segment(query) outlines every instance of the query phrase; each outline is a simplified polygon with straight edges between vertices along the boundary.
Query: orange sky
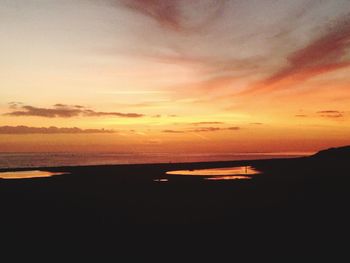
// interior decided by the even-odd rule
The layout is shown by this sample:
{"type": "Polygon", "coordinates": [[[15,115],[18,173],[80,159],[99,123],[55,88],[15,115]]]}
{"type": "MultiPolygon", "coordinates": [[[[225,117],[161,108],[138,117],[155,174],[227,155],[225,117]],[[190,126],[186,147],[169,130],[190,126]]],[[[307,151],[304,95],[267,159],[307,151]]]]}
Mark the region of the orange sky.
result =
{"type": "Polygon", "coordinates": [[[245,1],[215,0],[123,0],[77,1],[14,0],[0,2],[0,152],[40,151],[192,152],[311,152],[328,147],[350,144],[350,4],[348,0],[245,1]]]}

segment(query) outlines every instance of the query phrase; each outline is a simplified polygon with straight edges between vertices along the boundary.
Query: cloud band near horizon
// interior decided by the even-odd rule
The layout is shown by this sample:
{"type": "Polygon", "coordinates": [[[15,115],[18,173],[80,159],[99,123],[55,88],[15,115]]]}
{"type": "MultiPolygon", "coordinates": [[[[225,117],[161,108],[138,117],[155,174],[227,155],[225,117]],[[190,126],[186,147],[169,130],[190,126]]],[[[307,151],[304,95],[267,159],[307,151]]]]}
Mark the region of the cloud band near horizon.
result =
{"type": "Polygon", "coordinates": [[[0,126],[0,134],[9,135],[31,134],[100,134],[115,133],[117,132],[113,130],[99,129],[83,129],[76,127],[70,127],[72,128],[64,127],[57,127],[53,126],[47,127],[32,127],[21,125],[17,126],[0,126]]]}
{"type": "Polygon", "coordinates": [[[92,110],[80,105],[74,105],[56,104],[51,108],[46,108],[10,103],[10,108],[12,111],[2,115],[18,117],[22,116],[29,116],[51,118],[69,118],[81,116],[84,117],[104,117],[109,116],[125,118],[137,118],[144,117],[144,114],[134,113],[107,112],[103,112],[92,110]]]}

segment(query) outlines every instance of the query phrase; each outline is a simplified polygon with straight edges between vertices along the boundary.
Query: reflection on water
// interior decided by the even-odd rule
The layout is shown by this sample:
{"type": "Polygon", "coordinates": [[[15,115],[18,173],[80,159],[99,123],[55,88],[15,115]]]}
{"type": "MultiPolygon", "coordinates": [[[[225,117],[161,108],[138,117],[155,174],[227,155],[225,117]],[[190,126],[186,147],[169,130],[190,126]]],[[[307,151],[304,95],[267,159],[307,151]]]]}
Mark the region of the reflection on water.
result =
{"type": "Polygon", "coordinates": [[[0,178],[3,179],[23,179],[36,178],[49,177],[57,175],[61,175],[63,173],[54,173],[45,171],[33,170],[31,171],[24,171],[6,172],[0,172],[0,178]]]}
{"type": "Polygon", "coordinates": [[[167,182],[170,180],[166,179],[154,179],[154,182],[167,182]]]}
{"type": "Polygon", "coordinates": [[[239,167],[217,168],[207,169],[189,170],[185,170],[169,171],[165,174],[172,175],[181,175],[200,176],[208,177],[203,179],[207,180],[237,180],[241,179],[242,180],[250,179],[253,178],[247,175],[252,175],[259,174],[261,173],[250,166],[241,166],[239,167]]]}
{"type": "Polygon", "coordinates": [[[252,177],[246,176],[216,176],[214,177],[210,177],[204,179],[206,180],[243,180],[252,179],[252,177]]]}
{"type": "Polygon", "coordinates": [[[209,176],[238,175],[252,175],[261,173],[250,166],[242,166],[240,167],[219,168],[207,169],[189,170],[185,170],[169,171],[165,174],[172,175],[183,175],[202,176],[209,176]]]}

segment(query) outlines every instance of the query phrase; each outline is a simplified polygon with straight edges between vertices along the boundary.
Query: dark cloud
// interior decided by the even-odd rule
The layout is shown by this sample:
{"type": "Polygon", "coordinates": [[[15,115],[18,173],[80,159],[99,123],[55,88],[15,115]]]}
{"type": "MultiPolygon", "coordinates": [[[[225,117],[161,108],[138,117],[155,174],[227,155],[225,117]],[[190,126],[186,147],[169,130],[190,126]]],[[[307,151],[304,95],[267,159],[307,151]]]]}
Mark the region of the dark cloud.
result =
{"type": "Polygon", "coordinates": [[[131,10],[142,14],[156,21],[161,26],[172,30],[179,31],[199,30],[220,16],[225,6],[226,0],[190,0],[192,1],[184,0],[110,0],[116,4],[121,4],[131,10]],[[200,17],[197,16],[201,13],[200,17]]]}
{"type": "Polygon", "coordinates": [[[54,107],[64,107],[68,106],[68,105],[57,103],[59,104],[55,104],[54,107]]]}
{"type": "Polygon", "coordinates": [[[80,111],[83,116],[94,117],[112,116],[120,117],[133,118],[137,118],[145,116],[143,114],[133,113],[128,113],[110,112],[97,112],[93,110],[85,109],[80,111]]]}
{"type": "Polygon", "coordinates": [[[7,113],[3,115],[12,116],[33,116],[50,118],[54,118],[58,117],[63,118],[68,118],[80,116],[93,117],[113,116],[118,117],[132,118],[136,118],[143,117],[143,114],[133,113],[108,112],[100,112],[89,109],[79,105],[74,105],[74,106],[62,104],[56,104],[51,108],[44,108],[25,105],[13,104],[9,104],[10,109],[14,111],[7,113]]]}
{"type": "Polygon", "coordinates": [[[183,133],[186,131],[174,130],[164,130],[161,132],[168,133],[183,133]]]}
{"type": "Polygon", "coordinates": [[[228,127],[230,128],[226,128],[226,130],[239,130],[242,128],[238,127],[228,127]]]}
{"type": "Polygon", "coordinates": [[[69,128],[59,128],[54,126],[48,127],[38,127],[18,126],[0,126],[0,134],[14,134],[12,135],[19,134],[85,134],[106,133],[114,133],[116,132],[112,130],[100,129],[83,129],[75,127],[69,128]]]}
{"type": "Polygon", "coordinates": [[[200,128],[191,130],[191,132],[209,132],[218,131],[222,130],[222,128],[216,127],[203,127],[205,128],[200,128]]]}
{"type": "Polygon", "coordinates": [[[75,108],[79,108],[80,109],[84,108],[84,106],[78,105],[74,105],[75,108]]]}
{"type": "Polygon", "coordinates": [[[319,111],[316,113],[320,115],[319,116],[327,118],[340,118],[344,117],[344,112],[342,112],[335,110],[325,110],[323,111],[319,111]]]}
{"type": "Polygon", "coordinates": [[[263,125],[263,123],[257,122],[253,123],[249,123],[252,125],[263,125]]]}
{"type": "Polygon", "coordinates": [[[309,117],[306,115],[302,114],[298,114],[296,115],[295,116],[295,117],[302,118],[309,117]]]}
{"type": "Polygon", "coordinates": [[[325,110],[323,111],[319,111],[316,113],[321,114],[338,114],[342,112],[335,110],[325,110]]]}
{"type": "Polygon", "coordinates": [[[78,109],[67,107],[60,107],[54,106],[54,108],[42,108],[31,106],[25,105],[27,106],[22,106],[16,110],[5,114],[5,115],[12,116],[35,116],[52,118],[57,117],[67,118],[77,116],[81,114],[81,111],[78,109]]]}

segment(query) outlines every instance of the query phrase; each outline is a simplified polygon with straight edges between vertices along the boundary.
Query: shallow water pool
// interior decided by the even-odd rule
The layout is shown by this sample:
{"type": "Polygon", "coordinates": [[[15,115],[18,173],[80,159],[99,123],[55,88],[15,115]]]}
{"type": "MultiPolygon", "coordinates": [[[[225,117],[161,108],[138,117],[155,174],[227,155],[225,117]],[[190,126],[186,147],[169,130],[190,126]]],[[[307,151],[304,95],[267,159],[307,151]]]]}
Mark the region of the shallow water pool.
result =
{"type": "Polygon", "coordinates": [[[208,169],[186,170],[180,170],[170,171],[166,172],[166,174],[171,175],[179,175],[200,176],[207,177],[206,180],[242,180],[251,179],[252,177],[248,175],[254,175],[259,174],[261,173],[253,168],[254,167],[248,166],[241,166],[239,167],[214,168],[208,169]]]}
{"type": "Polygon", "coordinates": [[[30,171],[22,171],[4,172],[0,172],[0,178],[3,179],[25,179],[36,178],[51,177],[57,175],[61,175],[64,173],[56,173],[45,171],[34,170],[30,171]]]}

